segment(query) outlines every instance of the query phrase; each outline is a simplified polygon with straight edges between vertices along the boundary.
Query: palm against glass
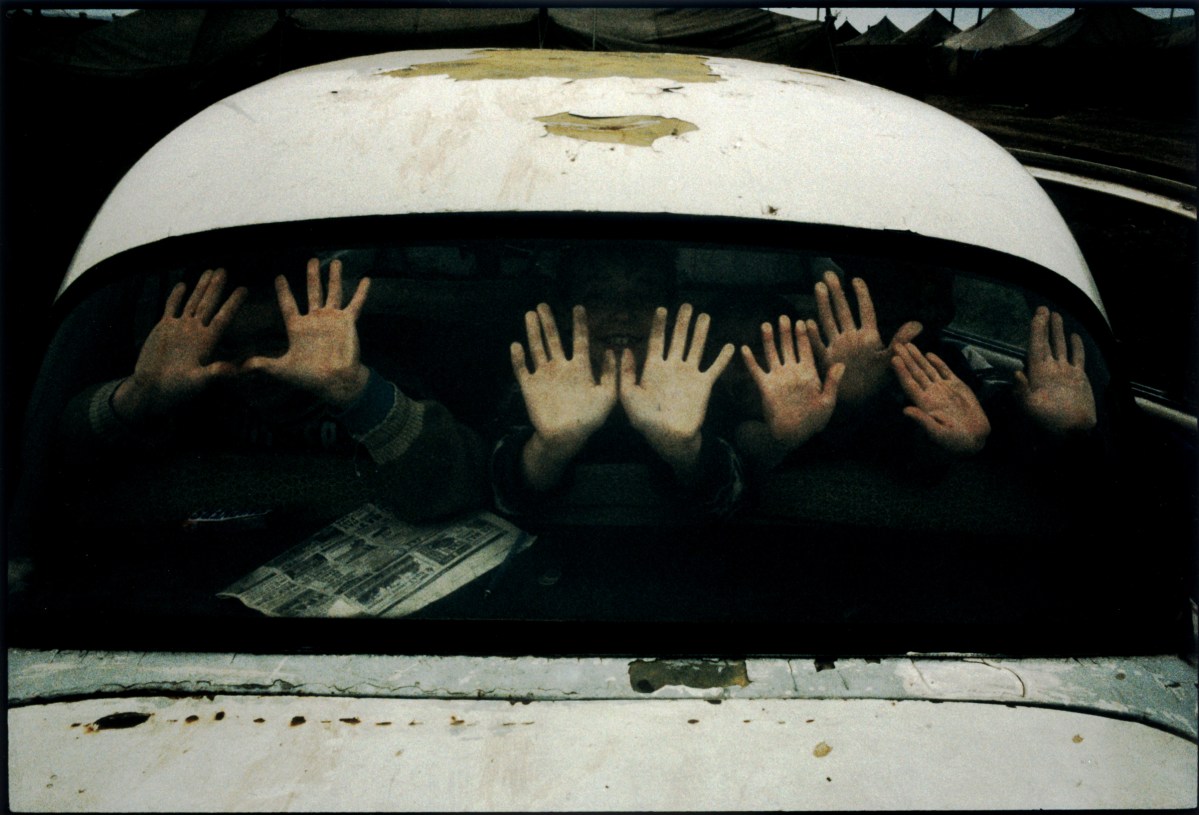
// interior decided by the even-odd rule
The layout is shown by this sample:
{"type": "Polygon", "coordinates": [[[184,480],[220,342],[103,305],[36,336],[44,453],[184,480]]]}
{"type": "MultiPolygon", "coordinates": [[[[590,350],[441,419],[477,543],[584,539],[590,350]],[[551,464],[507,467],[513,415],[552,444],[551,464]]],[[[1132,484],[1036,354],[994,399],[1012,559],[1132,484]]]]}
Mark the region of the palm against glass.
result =
{"type": "Polygon", "coordinates": [[[631,423],[663,458],[674,464],[699,452],[700,434],[713,384],[727,366],[734,352],[732,344],[725,345],[712,365],[704,372],[699,368],[710,325],[709,315],[700,313],[691,333],[692,305],[683,303],[678,312],[668,350],[666,344],[667,309],[659,307],[653,317],[644,367],[638,380],[634,356],[629,348],[623,351],[620,381],[620,401],[631,423]]]}
{"type": "Polygon", "coordinates": [[[236,368],[229,362],[210,361],[213,351],[247,295],[246,289],[238,288],[222,303],[221,298],[226,278],[224,269],[204,271],[185,303],[186,285],[179,282],[170,292],[161,318],[151,331],[141,349],[132,375],[119,386],[113,397],[114,407],[124,418],[135,421],[145,416],[162,414],[199,393],[214,379],[235,374],[236,368]]]}
{"type": "Polygon", "coordinates": [[[1094,395],[1085,370],[1085,354],[1081,337],[1076,333],[1070,334],[1070,354],[1068,354],[1062,316],[1042,306],[1034,314],[1030,326],[1027,374],[1017,371],[1015,392],[1018,400],[1025,410],[1039,425],[1052,432],[1063,433],[1075,430],[1088,430],[1096,425],[1097,419],[1094,395]]]}
{"type": "Polygon", "coordinates": [[[254,356],[245,361],[243,370],[261,372],[313,394],[335,407],[348,407],[363,392],[370,372],[361,361],[356,322],[366,301],[370,282],[368,277],[362,279],[349,303],[342,308],[341,261],[330,262],[327,293],[322,291],[319,260],[308,260],[307,271],[308,312],[302,314],[285,278],[281,275],[275,280],[277,299],[287,332],[288,348],[282,357],[254,356]]]}
{"type": "Polygon", "coordinates": [[[851,280],[857,298],[860,321],[856,321],[837,275],[828,270],[815,288],[817,310],[824,340],[814,321],[807,321],[807,333],[821,368],[827,373],[836,362],[845,364],[845,373],[839,389],[839,400],[851,405],[861,404],[882,389],[888,377],[888,363],[897,347],[914,339],[923,329],[919,322],[912,321],[900,326],[889,345],[883,344],[877,325],[876,312],[866,283],[858,277],[851,280]]]}
{"type": "Polygon", "coordinates": [[[973,391],[935,354],[924,355],[914,344],[906,343],[897,347],[892,363],[903,389],[914,404],[903,409],[905,414],[920,424],[935,443],[956,454],[971,454],[981,450],[990,431],[990,424],[973,391]]]}
{"type": "Polygon", "coordinates": [[[567,357],[550,307],[543,303],[525,315],[526,334],[533,367],[531,373],[527,366],[525,350],[520,343],[513,343],[510,349],[513,368],[534,429],[543,442],[560,457],[569,458],[579,451],[589,438],[606,420],[617,400],[616,366],[614,353],[606,352],[601,378],[597,383],[591,367],[586,313],[582,305],[573,308],[573,345],[571,357],[567,357]]]}
{"type": "Polygon", "coordinates": [[[788,450],[798,447],[825,427],[831,419],[837,398],[838,386],[845,371],[844,363],[834,363],[823,384],[817,370],[809,337],[801,326],[793,327],[789,317],[783,315],[778,318],[778,332],[781,355],[777,347],[771,323],[763,323],[761,327],[763,346],[767,366],[765,370],[758,364],[749,346],[742,346],[742,356],[761,396],[766,427],[775,443],[788,450]]]}

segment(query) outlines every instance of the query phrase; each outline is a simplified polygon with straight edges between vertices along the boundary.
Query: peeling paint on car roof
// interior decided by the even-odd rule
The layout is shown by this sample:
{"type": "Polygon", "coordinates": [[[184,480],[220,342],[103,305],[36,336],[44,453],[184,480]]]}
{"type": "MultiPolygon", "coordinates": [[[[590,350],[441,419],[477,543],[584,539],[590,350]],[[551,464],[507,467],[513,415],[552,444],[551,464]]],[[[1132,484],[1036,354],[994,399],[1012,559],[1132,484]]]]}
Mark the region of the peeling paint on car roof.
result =
{"type": "Polygon", "coordinates": [[[675,54],[531,50],[482,50],[467,58],[423,63],[404,68],[382,72],[380,76],[407,78],[430,76],[446,76],[455,80],[504,80],[555,77],[573,80],[615,77],[654,79],[659,78],[688,83],[723,81],[721,77],[709,70],[707,59],[701,56],[675,54]]]}
{"type": "Polygon", "coordinates": [[[647,115],[638,116],[586,117],[564,112],[548,116],[537,117],[537,121],[544,122],[548,133],[586,141],[609,142],[650,147],[657,139],[698,130],[695,124],[678,119],[647,115]]]}

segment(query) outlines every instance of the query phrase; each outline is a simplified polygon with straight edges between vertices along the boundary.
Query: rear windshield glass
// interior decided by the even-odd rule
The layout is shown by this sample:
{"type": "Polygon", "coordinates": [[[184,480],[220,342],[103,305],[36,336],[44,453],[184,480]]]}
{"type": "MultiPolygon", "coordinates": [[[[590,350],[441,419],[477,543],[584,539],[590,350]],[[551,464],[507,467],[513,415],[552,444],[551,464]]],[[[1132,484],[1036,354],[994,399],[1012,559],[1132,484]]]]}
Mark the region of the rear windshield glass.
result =
{"type": "MultiPolygon", "coordinates": [[[[984,647],[985,631],[1011,630],[1010,649],[1055,625],[1091,630],[1173,615],[1174,594],[1157,590],[1166,556],[1147,543],[1118,563],[1097,555],[1114,530],[1133,535],[1121,458],[1126,410],[1097,340],[1063,304],[978,270],[818,249],[649,241],[478,241],[299,247],[209,258],[117,280],[84,298],[66,318],[50,353],[33,408],[15,550],[31,565],[16,604],[18,634],[46,621],[78,621],[113,638],[115,621],[173,619],[183,624],[174,647],[234,643],[237,631],[303,630],[306,621],[345,617],[338,638],[362,620],[392,620],[417,644],[430,621],[513,625],[562,623],[679,624],[758,632],[758,650],[803,651],[809,640],[761,640],[761,631],[833,631],[846,651],[867,648],[852,637],[899,632],[887,647],[919,648],[903,631],[946,630],[956,651],[984,647]]],[[[571,651],[567,636],[545,648],[571,651]]],[[[308,648],[338,647],[315,636],[308,648]]]]}

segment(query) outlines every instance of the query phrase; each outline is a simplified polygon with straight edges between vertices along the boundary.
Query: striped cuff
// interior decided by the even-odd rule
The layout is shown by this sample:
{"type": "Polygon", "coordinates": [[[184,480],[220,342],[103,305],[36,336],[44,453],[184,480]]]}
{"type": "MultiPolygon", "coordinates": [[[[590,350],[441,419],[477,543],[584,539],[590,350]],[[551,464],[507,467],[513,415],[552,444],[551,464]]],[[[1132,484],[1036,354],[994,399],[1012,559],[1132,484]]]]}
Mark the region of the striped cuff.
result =
{"type": "Polygon", "coordinates": [[[423,430],[425,405],[407,397],[394,385],[372,370],[371,377],[363,394],[351,407],[337,417],[353,438],[364,445],[377,464],[386,464],[402,456],[423,430]]]}
{"type": "Polygon", "coordinates": [[[91,429],[99,437],[105,439],[113,439],[128,435],[132,432],[124,421],[120,419],[112,405],[112,400],[117,389],[126,380],[122,378],[104,384],[98,387],[89,402],[88,409],[88,418],[91,429]]]}
{"type": "Polygon", "coordinates": [[[115,379],[111,382],[105,382],[91,394],[91,399],[88,405],[88,422],[91,426],[92,433],[105,437],[119,434],[126,430],[125,425],[113,409],[113,395],[125,379],[115,379]]]}
{"type": "Polygon", "coordinates": [[[113,398],[118,388],[126,380],[122,378],[98,386],[87,402],[87,419],[90,430],[101,443],[114,446],[137,445],[144,447],[153,447],[167,442],[173,436],[174,424],[169,418],[161,418],[139,422],[134,426],[119,415],[113,406],[113,398]]]}
{"type": "Polygon", "coordinates": [[[394,386],[370,367],[368,382],[359,396],[348,408],[334,415],[351,434],[357,436],[366,434],[385,420],[395,401],[394,386]]]}

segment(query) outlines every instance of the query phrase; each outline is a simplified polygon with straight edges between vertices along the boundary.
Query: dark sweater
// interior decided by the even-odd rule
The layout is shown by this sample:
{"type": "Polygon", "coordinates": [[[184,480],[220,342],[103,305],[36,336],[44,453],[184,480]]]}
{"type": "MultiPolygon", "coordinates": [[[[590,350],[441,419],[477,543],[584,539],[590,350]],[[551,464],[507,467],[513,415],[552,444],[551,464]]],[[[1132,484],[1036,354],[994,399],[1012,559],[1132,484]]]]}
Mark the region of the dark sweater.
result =
{"type": "Polygon", "coordinates": [[[257,414],[245,404],[216,394],[205,394],[169,420],[147,427],[132,428],[115,413],[110,402],[120,380],[87,389],[69,403],[63,418],[63,465],[76,471],[79,508],[95,520],[168,522],[185,521],[198,513],[281,511],[331,518],[366,501],[380,502],[410,521],[432,520],[486,504],[484,448],[476,433],[460,423],[439,402],[414,400],[373,370],[366,389],[354,405],[339,414],[319,405],[295,420],[279,423],[257,414]]]}

